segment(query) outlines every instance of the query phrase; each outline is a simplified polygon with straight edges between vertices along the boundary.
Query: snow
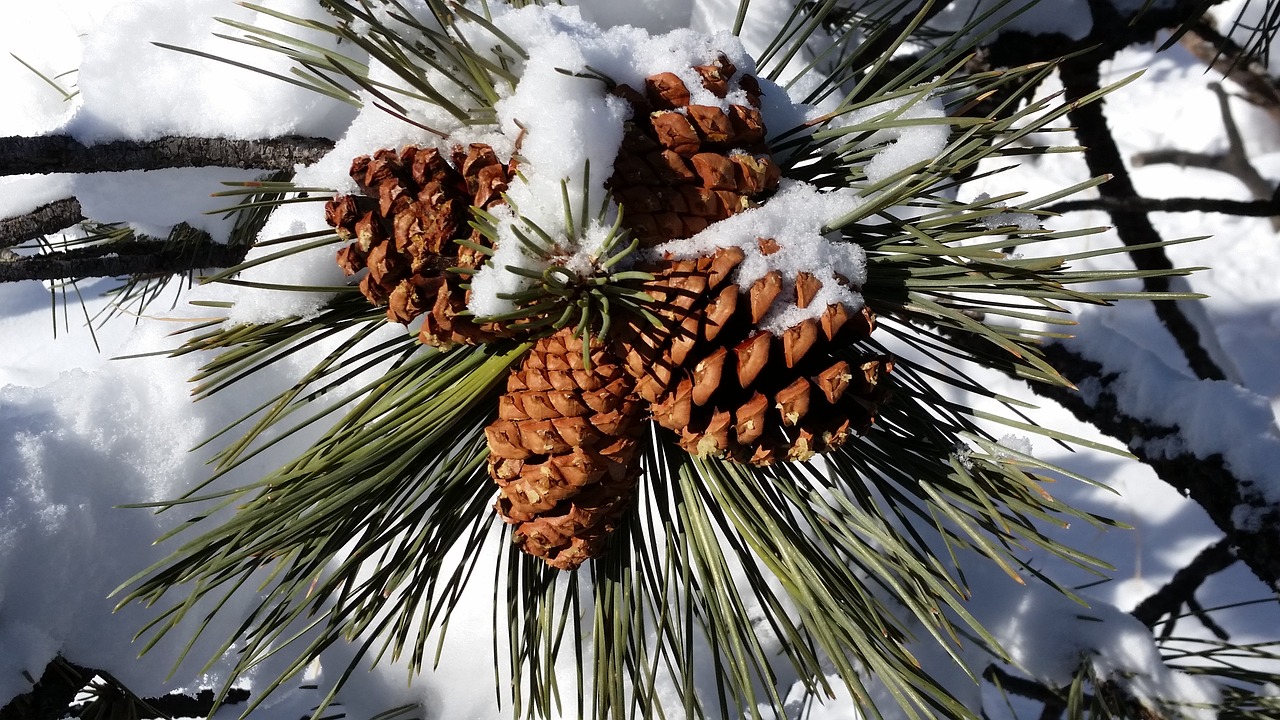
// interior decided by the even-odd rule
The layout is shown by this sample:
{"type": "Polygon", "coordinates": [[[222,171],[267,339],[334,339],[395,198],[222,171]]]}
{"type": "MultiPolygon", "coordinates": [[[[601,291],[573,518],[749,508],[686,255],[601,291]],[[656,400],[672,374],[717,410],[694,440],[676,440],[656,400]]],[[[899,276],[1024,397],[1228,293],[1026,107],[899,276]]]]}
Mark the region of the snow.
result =
{"type": "Polygon", "coordinates": [[[872,184],[880,183],[907,169],[938,157],[945,147],[951,130],[945,121],[946,113],[941,100],[937,96],[907,95],[862,107],[840,118],[832,126],[843,128],[858,128],[883,122],[936,119],[936,123],[890,127],[873,132],[859,143],[859,148],[885,145],[864,168],[867,180],[872,184]]]}
{"type": "Polygon", "coordinates": [[[691,238],[671,241],[653,248],[654,255],[669,254],[677,258],[687,258],[712,253],[715,248],[739,247],[745,255],[732,280],[744,289],[773,270],[779,272],[784,283],[780,298],[794,298],[794,281],[799,272],[809,272],[823,285],[806,308],[798,308],[794,302],[776,302],[760,323],[761,328],[778,335],[805,320],[819,318],[829,305],[842,304],[852,313],[863,307],[862,295],[856,291],[866,282],[866,258],[859,246],[826,238],[827,226],[865,201],[852,190],[822,192],[804,183],[783,181],[777,193],[763,206],[747,210],[711,226],[691,238]],[[767,253],[760,241],[763,237],[774,240],[779,249],[767,253]]]}
{"type": "MultiPolygon", "coordinates": [[[[349,52],[336,47],[335,37],[307,31],[277,18],[222,0],[134,0],[117,4],[88,35],[78,76],[82,102],[63,130],[84,143],[114,139],[150,140],[167,135],[182,135],[249,138],[295,134],[335,137],[350,120],[353,110],[341,102],[267,76],[155,45],[159,42],[237,62],[262,71],[288,76],[292,62],[282,55],[215,37],[214,33],[227,33],[228,28],[214,18],[226,18],[269,31],[285,32],[335,53],[349,52]]],[[[324,18],[324,12],[309,0],[267,0],[262,7],[306,19],[324,18]]]]}
{"type": "MultiPolygon", "coordinates": [[[[236,392],[191,404],[188,380],[202,358],[106,358],[173,347],[168,332],[213,312],[187,300],[235,300],[231,322],[261,322],[317,312],[332,294],[203,287],[183,291],[177,307],[158,304],[151,317],[117,321],[100,331],[101,354],[85,330],[50,332],[49,290],[33,283],[0,287],[0,335],[8,341],[0,359],[0,704],[21,691],[55,654],[108,670],[144,695],[215,684],[228,672],[225,661],[200,674],[197,662],[164,679],[182,647],[169,641],[139,660],[132,636],[152,615],[138,606],[113,614],[108,592],[171,548],[151,542],[186,515],[118,509],[119,504],[174,497],[208,477],[208,452],[187,450],[290,382],[331,347],[323,345],[281,361],[236,392]]],[[[256,74],[154,47],[154,38],[287,73],[288,64],[273,55],[213,38],[219,15],[281,31],[281,22],[223,0],[63,0],[8,8],[0,45],[50,75],[80,69],[63,80],[83,91],[70,101],[0,52],[0,79],[22,99],[23,112],[0,116],[0,135],[67,131],[86,141],[182,134],[257,137],[292,132],[337,138],[334,153],[298,173],[296,182],[350,192],[349,159],[379,148],[438,141],[367,103],[363,112],[256,74]]],[[[591,198],[601,198],[627,108],[599,91],[599,82],[556,72],[592,67],[630,84],[657,70],[679,71],[725,53],[745,73],[790,9],[785,0],[752,1],[741,41],[723,33],[738,5],[728,0],[599,0],[574,8],[496,12],[497,21],[531,52],[523,80],[500,105],[501,132],[465,128],[450,115],[405,101],[423,122],[465,139],[489,142],[509,157],[523,126],[527,176],[511,190],[523,214],[563,231],[560,183],[578,194],[589,158],[591,198]]],[[[1162,451],[1223,455],[1232,471],[1251,480],[1261,506],[1280,504],[1275,409],[1280,403],[1279,247],[1263,219],[1168,214],[1155,216],[1166,238],[1215,233],[1223,238],[1171,248],[1176,264],[1213,266],[1188,282],[1208,295],[1200,323],[1238,365],[1238,383],[1194,381],[1147,308],[1110,308],[1080,313],[1078,337],[1067,344],[1119,375],[1110,386],[1127,414],[1182,428],[1162,451]]],[[[1107,532],[1081,525],[1059,535],[1116,566],[1111,582],[1090,589],[1088,609],[1033,580],[1023,586],[981,563],[964,562],[974,594],[967,604],[1030,677],[1065,683],[1082,657],[1144,698],[1211,703],[1214,690],[1203,681],[1166,668],[1148,631],[1125,613],[1221,535],[1198,508],[1132,460],[1004,434],[1007,460],[1027,454],[1107,483],[1115,492],[1061,480],[1050,489],[1064,501],[1121,519],[1137,529],[1107,532]]],[[[746,212],[658,251],[689,255],[732,244],[748,253],[736,280],[745,284],[769,270],[820,272],[824,293],[810,307],[840,302],[856,308],[867,268],[858,248],[828,240],[825,225],[864,200],[790,182],[762,209],[746,212]],[[756,241],[773,237],[783,250],[765,257],[756,241]]],[[[248,179],[253,173],[206,169],[89,176],[0,179],[0,216],[22,213],[51,200],[76,195],[94,219],[126,221],[155,236],[180,219],[225,236],[225,220],[205,212],[226,203],[208,197],[219,181],[248,179]]],[[[339,699],[354,717],[367,717],[400,702],[423,702],[430,717],[497,718],[489,657],[491,598],[479,584],[453,621],[441,668],[409,682],[400,662],[358,672],[339,699]]],[[[1149,65],[1148,77],[1123,89],[1106,107],[1126,154],[1149,148],[1221,149],[1222,130],[1201,67],[1176,50],[1161,56],[1136,48],[1107,68],[1117,78],[1149,65]]],[[[1079,157],[1054,155],[1028,161],[1022,169],[975,182],[974,193],[1048,192],[1084,179],[1079,157]]],[[[945,125],[886,130],[866,142],[886,144],[868,181],[890,176],[940,152],[945,125]]],[[[334,287],[345,282],[326,248],[246,272],[245,280],[334,287]]],[[[1245,199],[1234,181],[1208,172],[1150,165],[1134,171],[1140,192],[1153,196],[1184,195],[1189,184],[1245,199]]],[[[1012,28],[1052,29],[1079,38],[1091,23],[1085,3],[1056,0],[1019,17],[1012,28]]],[[[1000,718],[1006,710],[955,668],[939,648],[922,644],[917,655],[961,697],[1000,718]]],[[[820,112],[799,104],[803,83],[786,92],[764,80],[767,124],[776,133],[820,112]]],[[[1238,640],[1275,641],[1275,607],[1214,614],[1238,640]]],[[[319,202],[281,207],[262,233],[267,238],[326,229],[319,202]]],[[[1210,583],[1200,600],[1208,607],[1267,594],[1238,566],[1210,583]]],[[[288,687],[262,717],[295,718],[313,708],[313,695],[288,687]]],[[[229,484],[259,476],[309,439],[302,435],[223,480],[229,484]]],[[[1266,120],[1239,107],[1256,154],[1278,150],[1266,120]]],[[[1045,425],[1101,441],[1059,407],[1031,411],[1045,425]]],[[[192,655],[202,659],[239,621],[234,608],[211,627],[192,655]]],[[[1080,570],[1031,557],[1028,561],[1068,587],[1094,580],[1080,570]]],[[[855,704],[842,689],[808,717],[852,717],[855,704]]],[[[990,229],[1039,227],[1039,217],[1004,212],[985,219],[990,229]]],[[[1101,215],[1083,213],[1044,221],[1050,229],[1106,224],[1101,215]]],[[[270,0],[268,8],[317,18],[306,0],[270,0]]],[[[988,373],[981,382],[1007,395],[1026,397],[1019,385],[988,373]]],[[[81,284],[91,312],[103,307],[104,282],[81,284]]],[[[1260,511],[1242,506],[1232,518],[1243,531],[1255,527],[1260,511]]],[[[326,667],[343,667],[352,648],[340,646],[322,658],[326,667]]],[[[768,318],[775,331],[799,321],[794,308],[768,318]]],[[[589,255],[608,222],[589,228],[582,250],[589,255]]],[[[908,111],[941,118],[941,106],[930,99],[908,111]]],[[[779,688],[798,715],[801,684],[779,688]]],[[[996,412],[995,404],[956,393],[948,398],[996,412]]],[[[1116,240],[1102,235],[1072,240],[1072,249],[1116,240]]],[[[959,652],[978,662],[985,652],[969,643],[959,652]]],[[[246,609],[256,600],[250,592],[232,602],[246,609]]],[[[897,107],[873,106],[864,120],[897,107]]],[[[813,54],[788,65],[793,75],[813,54]]],[[[375,62],[374,77],[391,79],[375,62]]]]}
{"type": "Polygon", "coordinates": [[[1156,353],[1138,346],[1120,333],[1098,333],[1067,342],[1068,347],[1097,362],[1119,376],[1105,388],[1116,397],[1119,410],[1125,414],[1151,421],[1160,426],[1179,429],[1175,436],[1160,439],[1159,446],[1148,444],[1147,451],[1158,457],[1176,457],[1186,453],[1202,459],[1221,454],[1230,473],[1249,482],[1251,491],[1244,498],[1253,509],[1236,508],[1237,526],[1246,531],[1257,529],[1257,513],[1265,512],[1280,503],[1280,480],[1273,470],[1280,465],[1280,440],[1273,411],[1267,398],[1229,381],[1198,380],[1172,368],[1156,353]]]}
{"type": "Polygon", "coordinates": [[[260,171],[217,168],[172,168],[155,171],[104,172],[73,176],[67,194],[80,200],[83,216],[104,222],[127,222],[137,233],[162,238],[166,237],[173,226],[182,222],[209,233],[216,241],[226,242],[234,221],[224,212],[216,212],[235,205],[237,198],[210,197],[214,193],[227,189],[222,182],[243,182],[258,179],[263,175],[260,171]]]}

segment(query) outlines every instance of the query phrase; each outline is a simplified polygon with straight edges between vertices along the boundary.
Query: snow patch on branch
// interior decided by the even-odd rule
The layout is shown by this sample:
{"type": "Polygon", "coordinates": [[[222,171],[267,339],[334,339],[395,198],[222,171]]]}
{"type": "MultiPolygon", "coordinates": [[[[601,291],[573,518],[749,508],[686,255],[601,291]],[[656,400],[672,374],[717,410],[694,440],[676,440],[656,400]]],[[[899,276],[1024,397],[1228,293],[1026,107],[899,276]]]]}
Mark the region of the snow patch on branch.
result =
{"type": "MultiPolygon", "coordinates": [[[[1092,323],[1099,328],[1065,343],[1070,349],[1102,365],[1104,374],[1118,376],[1106,389],[1116,397],[1120,412],[1178,430],[1177,435],[1146,444],[1143,449],[1151,456],[1170,458],[1186,453],[1202,458],[1221,455],[1228,470],[1242,481],[1239,491],[1245,503],[1236,508],[1231,519],[1236,528],[1244,532],[1257,531],[1262,514],[1280,505],[1280,480],[1274,472],[1280,465],[1280,437],[1273,412],[1267,398],[1229,381],[1197,380],[1171,367],[1161,356],[1141,346],[1123,333],[1102,329],[1102,323],[1092,323]]],[[[1096,397],[1100,387],[1095,383],[1080,390],[1096,397]]]]}

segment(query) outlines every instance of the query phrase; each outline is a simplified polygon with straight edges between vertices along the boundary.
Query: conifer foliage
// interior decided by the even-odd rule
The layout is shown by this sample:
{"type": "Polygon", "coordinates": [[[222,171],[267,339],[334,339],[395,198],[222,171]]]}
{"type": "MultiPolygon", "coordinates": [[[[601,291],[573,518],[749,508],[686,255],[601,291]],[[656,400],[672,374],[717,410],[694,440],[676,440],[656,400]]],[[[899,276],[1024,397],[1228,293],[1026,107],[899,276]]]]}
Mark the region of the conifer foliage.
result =
{"type": "MultiPolygon", "coordinates": [[[[233,639],[241,673],[272,652],[296,658],[259,700],[337,642],[358,643],[357,662],[402,657],[420,672],[467,585],[494,583],[500,699],[527,717],[784,712],[776,677],[784,666],[816,697],[841,684],[873,713],[872,688],[884,688],[910,717],[974,715],[919,666],[912,643],[935,642],[960,663],[959,639],[1005,654],[968,612],[955,554],[976,554],[1016,576],[1028,546],[1089,565],[1041,528],[1071,518],[1108,523],[1065,506],[1044,490],[1036,459],[999,446],[971,410],[943,399],[948,385],[990,395],[957,368],[972,362],[1048,383],[1067,384],[1043,358],[1037,329],[999,323],[1001,316],[1059,326],[1067,303],[1103,304],[1132,295],[1075,286],[1153,272],[1072,270],[1068,261],[1115,251],[1036,256],[1037,244],[1071,237],[1038,228],[1035,209],[1057,198],[954,200],[954,179],[1064,114],[1065,108],[1017,94],[1053,69],[1045,64],[977,74],[960,72],[986,17],[901,68],[885,64],[923,17],[896,19],[894,8],[835,13],[841,3],[801,3],[756,58],[730,37],[593,28],[574,9],[436,0],[323,0],[333,22],[293,21],[336,35],[369,58],[338,57],[277,34],[244,39],[295,58],[302,81],[423,129],[417,145],[371,148],[350,163],[354,191],[332,194],[317,232],[271,242],[326,249],[350,278],[318,313],[261,323],[194,327],[179,353],[208,352],[199,393],[216,392],[295,349],[326,340],[337,348],[293,386],[232,427],[242,434],[218,455],[220,477],[285,437],[313,437],[307,450],[262,480],[231,490],[198,490],[169,504],[236,508],[227,521],[192,523],[174,555],[129,583],[123,602],[174,602],[148,629],[154,640],[175,628],[199,598],[227,593],[267,570],[260,609],[233,639]],[[508,117],[548,77],[574,85],[560,118],[508,117]],[[609,43],[686,47],[684,59],[654,68],[656,52],[620,62],[591,36],[610,32],[609,43]],[[555,137],[557,126],[600,131],[615,143],[603,160],[578,137],[555,137]],[[576,60],[545,56],[536,28],[576,47],[576,60]],[[708,673],[723,690],[719,699],[696,696],[693,680],[708,673]],[[927,152],[912,151],[910,133],[923,129],[927,152]],[[817,82],[785,87],[797,70],[817,82]],[[407,324],[412,332],[385,334],[387,323],[407,324]],[[589,124],[583,107],[614,121],[589,124]]],[[[225,273],[264,272],[292,255],[286,248],[225,273]]],[[[1011,410],[1000,422],[1031,431],[1011,410]]]]}

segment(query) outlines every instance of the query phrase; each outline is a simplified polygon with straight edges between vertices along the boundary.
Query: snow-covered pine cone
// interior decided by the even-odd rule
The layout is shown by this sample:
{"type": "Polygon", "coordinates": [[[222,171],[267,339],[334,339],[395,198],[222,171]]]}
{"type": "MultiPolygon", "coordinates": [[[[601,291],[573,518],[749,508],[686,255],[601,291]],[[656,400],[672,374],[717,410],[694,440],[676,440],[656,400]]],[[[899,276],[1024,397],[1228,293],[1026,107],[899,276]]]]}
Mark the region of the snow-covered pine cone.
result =
{"type": "Polygon", "coordinates": [[[764,466],[780,460],[803,460],[843,443],[852,433],[866,431],[887,393],[880,380],[893,366],[887,358],[869,358],[856,365],[832,355],[836,339],[842,345],[870,335],[875,319],[867,308],[856,311],[836,303],[776,335],[758,327],[777,301],[807,309],[822,283],[803,271],[793,278],[794,298],[782,297],[783,281],[775,270],[749,285],[745,293],[730,278],[745,255],[740,248],[722,248],[696,259],[664,259],[645,288],[657,301],[657,313],[665,323],[661,329],[639,321],[631,322],[615,344],[626,369],[636,380],[635,395],[649,403],[654,421],[677,434],[681,446],[693,455],[725,455],[741,462],[764,466]]]}
{"type": "Polygon", "coordinates": [[[499,202],[509,180],[508,170],[487,145],[473,144],[464,151],[459,147],[449,159],[434,148],[407,146],[398,153],[387,148],[353,160],[350,173],[363,194],[340,195],[327,202],[324,216],[340,238],[353,241],[337,253],[337,262],[348,276],[368,268],[359,290],[373,305],[386,305],[389,320],[406,324],[425,314],[419,338],[430,346],[484,342],[494,337],[495,328],[479,326],[458,313],[465,309],[466,295],[459,276],[445,271],[450,267],[478,268],[484,256],[454,241],[466,238],[482,244],[485,239],[469,227],[470,207],[488,208],[499,202]]]}
{"type": "Polygon", "coordinates": [[[713,223],[745,210],[776,189],[781,175],[765,143],[766,128],[757,105],[761,90],[754,77],[742,73],[735,78],[736,68],[723,57],[716,64],[695,67],[704,88],[723,101],[734,87],[747,97],[747,104],[725,102],[720,105],[691,104],[689,89],[677,75],[667,72],[646,77],[643,92],[622,84],[613,91],[633,106],[633,117],[625,129],[623,142],[608,186],[615,200],[624,207],[623,223],[644,247],[692,236],[713,223]]]}
{"type": "Polygon", "coordinates": [[[559,569],[571,570],[602,552],[604,544],[631,503],[639,473],[638,442],[644,410],[632,393],[632,379],[598,341],[592,345],[590,370],[584,366],[581,340],[569,328],[538,340],[520,366],[509,374],[507,391],[500,399],[497,418],[487,428],[490,474],[500,487],[496,508],[502,518],[515,526],[513,540],[526,552],[559,569]]]}

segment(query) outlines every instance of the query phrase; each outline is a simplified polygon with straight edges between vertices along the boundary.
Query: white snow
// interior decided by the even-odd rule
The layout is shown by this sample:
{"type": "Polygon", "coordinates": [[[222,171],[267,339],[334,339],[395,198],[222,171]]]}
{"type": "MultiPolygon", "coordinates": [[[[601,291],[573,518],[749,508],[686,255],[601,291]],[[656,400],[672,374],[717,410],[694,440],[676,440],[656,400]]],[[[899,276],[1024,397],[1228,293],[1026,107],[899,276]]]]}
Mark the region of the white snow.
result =
{"type": "Polygon", "coordinates": [[[669,242],[652,249],[655,254],[669,253],[680,259],[712,253],[716,247],[739,247],[746,255],[732,279],[745,291],[751,284],[771,271],[778,271],[784,283],[779,299],[760,323],[760,328],[779,334],[807,319],[820,317],[829,305],[842,304],[851,312],[861,309],[864,300],[858,290],[866,281],[866,255],[858,245],[827,238],[827,224],[852,211],[863,201],[853,190],[822,193],[810,185],[784,180],[777,193],[767,203],[716,223],[691,238],[669,242]],[[810,273],[823,284],[806,309],[781,299],[794,297],[794,280],[801,271],[810,273]],[[760,239],[773,239],[780,249],[766,254],[760,239]]]}
{"type": "Polygon", "coordinates": [[[866,106],[839,118],[833,123],[833,127],[851,127],[876,124],[876,122],[936,119],[937,123],[884,128],[872,133],[858,144],[859,148],[885,145],[864,168],[868,182],[876,184],[907,169],[938,157],[946,145],[951,128],[945,121],[946,113],[940,97],[928,96],[924,91],[916,95],[906,95],[866,106]]]}
{"type": "Polygon", "coordinates": [[[75,197],[80,201],[83,216],[103,222],[126,222],[137,232],[154,237],[165,238],[173,226],[182,222],[209,233],[216,241],[226,242],[234,221],[221,211],[234,206],[238,197],[212,197],[213,193],[228,189],[221,182],[243,182],[260,178],[264,174],[260,171],[219,168],[174,168],[153,171],[106,172],[77,175],[72,178],[66,195],[75,197]]]}
{"type": "MultiPolygon", "coordinates": [[[[340,102],[268,76],[152,44],[158,42],[211,55],[279,75],[289,75],[291,61],[277,53],[214,37],[214,33],[240,34],[215,20],[224,17],[270,31],[286,32],[333,52],[350,52],[349,48],[337,49],[334,37],[304,30],[297,26],[225,0],[133,0],[119,3],[88,33],[78,79],[82,102],[64,130],[85,143],[124,138],[148,140],[167,135],[221,136],[243,138],[270,137],[288,134],[335,136],[350,120],[353,110],[340,102]]],[[[262,6],[306,19],[324,18],[325,12],[307,0],[267,0],[262,6]]]]}

